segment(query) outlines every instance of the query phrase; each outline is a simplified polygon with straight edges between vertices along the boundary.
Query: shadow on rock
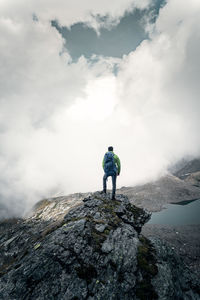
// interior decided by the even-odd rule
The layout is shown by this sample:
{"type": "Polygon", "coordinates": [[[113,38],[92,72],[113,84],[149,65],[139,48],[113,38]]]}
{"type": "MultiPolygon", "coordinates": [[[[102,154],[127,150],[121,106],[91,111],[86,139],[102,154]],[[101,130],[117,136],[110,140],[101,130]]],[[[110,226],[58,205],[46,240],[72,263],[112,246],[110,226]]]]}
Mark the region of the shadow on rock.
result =
{"type": "Polygon", "coordinates": [[[63,299],[69,300],[82,299],[184,299],[198,299],[198,283],[196,279],[191,281],[192,275],[184,271],[184,267],[165,245],[157,241],[151,241],[140,234],[142,227],[150,218],[150,214],[142,209],[132,205],[126,196],[118,195],[116,200],[112,200],[106,195],[96,192],[84,198],[82,204],[73,208],[61,218],[44,220],[37,218],[22,220],[5,221],[0,224],[1,237],[0,244],[1,251],[0,282],[0,299],[63,299]],[[160,284],[165,280],[165,289],[160,289],[160,284]],[[164,277],[163,270],[168,276],[167,282],[164,277]]]}

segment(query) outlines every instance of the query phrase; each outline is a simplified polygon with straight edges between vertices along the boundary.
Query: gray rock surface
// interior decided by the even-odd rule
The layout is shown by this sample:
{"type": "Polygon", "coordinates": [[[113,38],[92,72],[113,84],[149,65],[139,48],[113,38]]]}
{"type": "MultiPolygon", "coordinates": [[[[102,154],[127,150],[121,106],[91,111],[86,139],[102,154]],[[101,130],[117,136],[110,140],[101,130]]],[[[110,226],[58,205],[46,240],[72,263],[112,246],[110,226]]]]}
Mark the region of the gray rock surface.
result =
{"type": "Polygon", "coordinates": [[[142,233],[146,238],[158,238],[167,242],[168,244],[188,267],[192,272],[196,272],[197,275],[199,275],[200,265],[200,225],[178,225],[174,226],[170,225],[152,224],[146,224],[142,227],[142,233]]]}
{"type": "Polygon", "coordinates": [[[184,299],[182,300],[191,299],[200,299],[200,288],[198,278],[192,274],[189,270],[185,268],[181,261],[180,257],[176,255],[172,249],[166,246],[162,240],[154,238],[150,238],[151,242],[156,249],[158,273],[152,280],[153,285],[158,294],[159,299],[165,300],[172,299],[184,299]]]}
{"type": "Polygon", "coordinates": [[[195,275],[190,274],[173,252],[164,244],[158,240],[150,241],[140,234],[142,227],[151,215],[140,208],[131,205],[127,197],[119,194],[116,200],[111,201],[109,196],[97,192],[86,196],[79,194],[69,196],[43,200],[34,209],[33,214],[26,219],[3,220],[0,224],[0,299],[18,300],[29,299],[50,299],[67,300],[88,299],[92,300],[99,299],[128,299],[158,299],[162,300],[167,299],[199,299],[199,282],[195,275]],[[69,210],[71,200],[73,204],[69,210]],[[162,284],[165,289],[160,289],[162,284]]]}

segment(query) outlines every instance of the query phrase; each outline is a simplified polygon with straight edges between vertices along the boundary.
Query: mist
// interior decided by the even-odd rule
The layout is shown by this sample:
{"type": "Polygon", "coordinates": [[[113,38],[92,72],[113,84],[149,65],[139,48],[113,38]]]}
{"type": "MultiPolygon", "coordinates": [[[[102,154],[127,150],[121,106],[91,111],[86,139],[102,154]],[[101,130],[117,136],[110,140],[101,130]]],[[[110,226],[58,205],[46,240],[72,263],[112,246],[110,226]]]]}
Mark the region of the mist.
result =
{"type": "Polygon", "coordinates": [[[117,187],[140,184],[156,179],[165,174],[169,165],[186,156],[198,157],[200,152],[199,120],[200,104],[199,98],[200,90],[199,80],[200,66],[199,54],[200,50],[200,3],[196,0],[183,2],[179,0],[167,1],[164,7],[160,9],[159,15],[155,23],[146,22],[145,28],[150,38],[145,40],[133,51],[121,58],[107,57],[95,57],[95,62],[82,56],[77,62],[73,62],[67,49],[67,44],[57,30],[50,24],[54,18],[61,24],[68,27],[80,21],[95,29],[115,26],[126,13],[135,9],[143,9],[151,5],[150,1],[116,1],[109,6],[108,0],[100,5],[98,1],[87,1],[75,11],[74,1],[61,1],[58,7],[55,1],[48,2],[47,9],[37,1],[31,1],[29,6],[22,0],[17,3],[13,1],[2,1],[0,5],[0,79],[0,198],[1,218],[14,215],[20,215],[27,212],[39,199],[78,192],[88,192],[102,189],[102,160],[108,146],[114,146],[114,152],[121,158],[122,170],[117,180],[117,187]],[[105,21],[98,16],[106,16],[105,21]]]}

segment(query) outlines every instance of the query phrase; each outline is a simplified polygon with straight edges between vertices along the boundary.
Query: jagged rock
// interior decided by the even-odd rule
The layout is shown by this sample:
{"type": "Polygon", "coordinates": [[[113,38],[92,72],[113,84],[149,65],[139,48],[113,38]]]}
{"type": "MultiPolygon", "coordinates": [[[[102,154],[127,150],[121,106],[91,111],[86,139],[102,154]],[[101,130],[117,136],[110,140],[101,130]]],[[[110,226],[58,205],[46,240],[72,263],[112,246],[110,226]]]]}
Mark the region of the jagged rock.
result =
{"type": "Polygon", "coordinates": [[[152,283],[159,296],[159,299],[181,299],[185,300],[192,299],[200,299],[200,288],[199,281],[196,276],[189,271],[182,263],[179,257],[175,253],[173,249],[169,247],[166,247],[165,243],[159,239],[151,238],[150,240],[154,247],[156,251],[156,255],[158,271],[157,275],[152,279],[152,283]]]}
{"type": "MultiPolygon", "coordinates": [[[[119,194],[116,200],[110,200],[109,196],[97,192],[84,198],[82,204],[78,195],[78,206],[74,204],[72,209],[64,214],[58,208],[58,198],[54,203],[53,199],[39,204],[32,216],[25,220],[15,220],[0,223],[1,236],[0,240],[1,254],[0,279],[0,299],[18,300],[27,299],[50,299],[67,300],[88,299],[92,300],[99,299],[105,300],[124,299],[158,299],[162,300],[167,299],[198,299],[198,279],[193,284],[189,281],[190,275],[185,271],[177,257],[173,255],[165,245],[155,241],[151,242],[140,234],[142,227],[151,215],[142,209],[131,205],[127,197],[119,194]],[[162,278],[164,273],[169,279],[166,284],[162,278]],[[160,286],[160,283],[165,285],[164,292],[160,286]],[[172,294],[174,298],[165,298],[172,294]]],[[[60,205],[62,208],[69,203],[63,198],[60,205]]]]}

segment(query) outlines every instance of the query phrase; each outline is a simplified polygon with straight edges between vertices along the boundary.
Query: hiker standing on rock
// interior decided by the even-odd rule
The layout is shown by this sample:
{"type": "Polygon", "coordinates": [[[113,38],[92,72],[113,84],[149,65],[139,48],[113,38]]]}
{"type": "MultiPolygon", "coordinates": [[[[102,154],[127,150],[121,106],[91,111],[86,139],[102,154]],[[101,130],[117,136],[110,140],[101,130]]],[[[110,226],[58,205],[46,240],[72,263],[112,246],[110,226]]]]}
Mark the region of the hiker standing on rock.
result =
{"type": "Polygon", "coordinates": [[[103,192],[106,193],[107,186],[106,185],[107,179],[110,175],[112,178],[112,200],[115,199],[116,185],[116,179],[119,174],[120,176],[121,165],[119,157],[113,152],[113,148],[111,145],[109,148],[108,146],[108,151],[104,156],[102,164],[103,168],[105,173],[103,177],[103,192]]]}

